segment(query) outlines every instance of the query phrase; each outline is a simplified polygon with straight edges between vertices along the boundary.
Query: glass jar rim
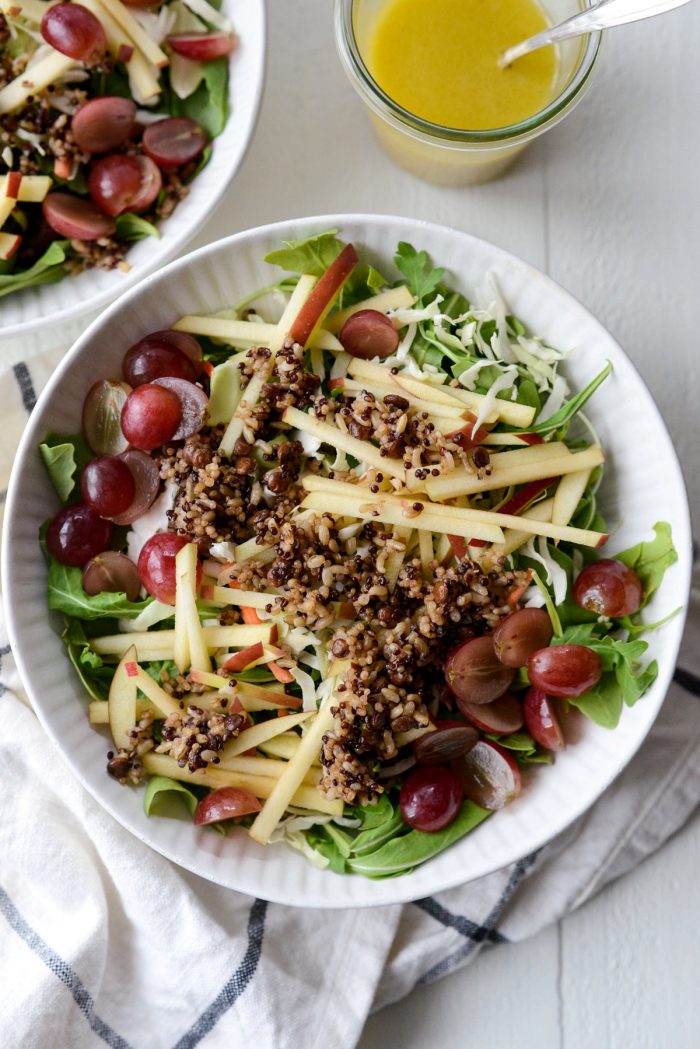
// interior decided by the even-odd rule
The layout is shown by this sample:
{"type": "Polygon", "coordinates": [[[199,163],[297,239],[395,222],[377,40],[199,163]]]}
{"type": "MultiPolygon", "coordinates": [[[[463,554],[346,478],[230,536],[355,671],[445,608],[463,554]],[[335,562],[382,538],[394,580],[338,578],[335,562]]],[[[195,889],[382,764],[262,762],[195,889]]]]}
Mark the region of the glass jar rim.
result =
{"type": "MultiPolygon", "coordinates": [[[[575,73],[564,89],[546,106],[528,118],[512,124],[492,129],[473,130],[454,128],[429,121],[406,110],[386,94],[369,72],[357,43],[353,22],[353,11],[355,0],[335,0],[335,23],[337,48],[355,87],[372,109],[384,119],[401,126],[401,130],[420,134],[447,147],[452,146],[498,143],[512,139],[530,138],[539,134],[564,114],[580,96],[590,77],[601,45],[602,33],[596,32],[589,34],[575,73]]],[[[589,7],[593,0],[588,0],[589,7]]]]}

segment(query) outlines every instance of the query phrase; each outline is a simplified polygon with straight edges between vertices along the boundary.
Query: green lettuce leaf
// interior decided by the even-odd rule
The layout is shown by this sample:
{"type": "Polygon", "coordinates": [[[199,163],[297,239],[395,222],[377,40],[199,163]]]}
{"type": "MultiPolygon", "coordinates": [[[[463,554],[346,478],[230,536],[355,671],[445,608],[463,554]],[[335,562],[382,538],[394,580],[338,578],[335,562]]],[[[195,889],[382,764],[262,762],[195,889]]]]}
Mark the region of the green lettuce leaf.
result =
{"type": "Polygon", "coordinates": [[[433,298],[444,276],[445,271],[443,267],[433,268],[427,252],[423,251],[417,252],[413,246],[406,242],[399,242],[394,260],[397,267],[404,275],[410,289],[423,304],[427,304],[426,300],[433,298]]]}
{"type": "Polygon", "coordinates": [[[82,434],[65,435],[50,433],[39,447],[40,452],[52,482],[61,502],[66,503],[74,490],[81,471],[93,457],[93,455],[82,434]]]}
{"type": "Polygon", "coordinates": [[[644,591],[644,605],[658,588],[667,569],[679,559],[673,543],[671,526],[666,522],[657,522],[653,527],[655,538],[650,541],[640,543],[615,555],[616,559],[621,561],[638,575],[642,583],[644,591]]]}
{"type": "Polygon", "coordinates": [[[412,830],[401,836],[393,838],[377,849],[362,856],[352,856],[346,861],[348,869],[354,873],[362,874],[368,877],[379,878],[406,873],[448,847],[471,831],[490,815],[490,812],[469,801],[465,801],[455,820],[447,827],[440,831],[430,833],[412,830]]]}
{"type": "MultiPolygon", "coordinates": [[[[279,266],[291,272],[321,276],[340,253],[346,245],[336,235],[336,229],[303,240],[283,242],[285,246],[267,254],[263,259],[268,263],[279,266]]],[[[353,304],[371,296],[388,285],[386,279],[372,266],[366,263],[360,263],[353,271],[342,288],[338,301],[339,308],[353,304]]]]}
{"type": "Polygon", "coordinates": [[[192,818],[198,805],[198,798],[192,791],[178,781],[162,776],[153,776],[147,782],[144,797],[144,811],[147,816],[156,815],[163,816],[169,814],[168,810],[173,801],[183,803],[192,818]]]}
{"type": "Polygon", "coordinates": [[[117,230],[117,236],[122,240],[134,242],[145,238],[151,236],[159,238],[160,234],[157,227],[138,214],[129,212],[124,212],[115,219],[117,230]]]}
{"type": "Polygon", "coordinates": [[[69,245],[69,241],[54,241],[44,253],[39,260],[26,270],[9,273],[0,273],[0,298],[28,287],[57,282],[65,275],[65,267],[66,251],[69,245]]]}
{"type": "Polygon", "coordinates": [[[193,94],[184,100],[179,100],[173,95],[173,109],[177,108],[179,115],[186,116],[200,124],[212,139],[222,133],[229,116],[228,85],[229,61],[226,56],[203,64],[204,73],[202,82],[193,94]]]}
{"type": "Polygon", "coordinates": [[[107,698],[115,668],[111,666],[106,666],[100,656],[92,651],[82,621],[65,616],[65,628],[61,637],[67,649],[68,656],[88,694],[94,699],[103,700],[107,698]]]}
{"type": "Polygon", "coordinates": [[[80,568],[62,565],[52,557],[49,567],[48,576],[48,605],[51,610],[58,611],[82,620],[91,620],[107,618],[134,618],[153,602],[151,598],[135,602],[129,601],[124,593],[116,593],[106,592],[91,596],[86,593],[82,585],[82,572],[80,568]]]}

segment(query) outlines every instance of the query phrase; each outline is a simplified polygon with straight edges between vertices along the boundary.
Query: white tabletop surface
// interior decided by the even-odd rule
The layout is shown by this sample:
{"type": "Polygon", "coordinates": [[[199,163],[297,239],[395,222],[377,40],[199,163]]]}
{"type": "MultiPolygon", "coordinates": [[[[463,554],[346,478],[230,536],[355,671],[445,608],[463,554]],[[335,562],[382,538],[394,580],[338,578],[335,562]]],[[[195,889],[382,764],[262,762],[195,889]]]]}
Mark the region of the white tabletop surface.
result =
{"type": "MultiPolygon", "coordinates": [[[[694,4],[670,15],[611,32],[604,43],[595,84],[578,109],[556,131],[538,140],[503,179],[482,187],[449,190],[423,183],[394,167],[375,142],[360,103],[340,69],[333,42],[331,0],[270,0],[267,82],[259,123],[249,152],[233,188],[194,246],[243,228],[283,218],[334,212],[389,212],[441,222],[487,238],[532,262],[564,285],[606,324],[636,363],[658,401],[685,464],[693,508],[700,505],[700,473],[696,473],[699,387],[700,163],[700,5],[694,4]]],[[[526,943],[484,951],[472,966],[370,1019],[359,1048],[508,1049],[690,1049],[700,1045],[700,1022],[696,1006],[700,925],[700,821],[698,817],[661,852],[572,916],[526,943]]]]}

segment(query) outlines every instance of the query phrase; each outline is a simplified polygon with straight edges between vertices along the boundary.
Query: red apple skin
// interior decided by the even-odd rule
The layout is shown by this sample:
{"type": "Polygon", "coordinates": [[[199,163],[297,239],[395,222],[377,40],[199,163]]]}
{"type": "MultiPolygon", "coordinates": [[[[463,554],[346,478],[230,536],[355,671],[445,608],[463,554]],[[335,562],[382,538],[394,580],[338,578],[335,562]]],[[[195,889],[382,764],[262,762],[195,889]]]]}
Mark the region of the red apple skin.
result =
{"type": "Polygon", "coordinates": [[[464,451],[474,448],[481,444],[488,435],[488,430],[482,426],[474,433],[473,433],[476,416],[471,412],[466,415],[467,420],[464,426],[444,435],[449,440],[458,445],[458,447],[464,451]]]}
{"type": "Polygon", "coordinates": [[[291,339],[302,346],[306,345],[314,329],[322,318],[340,289],[358,263],[359,258],[353,244],[348,244],[326,270],[317,283],[308,299],[292,323],[289,333],[291,339]]]}
{"type": "Polygon", "coordinates": [[[14,238],[10,244],[9,247],[0,252],[0,260],[8,260],[12,258],[19,248],[23,238],[19,235],[14,235],[14,238]]]}
{"type": "Polygon", "coordinates": [[[262,642],[257,642],[230,657],[223,666],[223,669],[228,671],[237,672],[244,670],[249,664],[260,658],[264,655],[264,650],[262,642]]]}
{"type": "Polygon", "coordinates": [[[195,812],[194,819],[195,826],[199,826],[256,813],[261,810],[261,805],[258,799],[250,792],[242,788],[222,787],[206,795],[199,803],[195,812]]]}
{"type": "Polygon", "coordinates": [[[24,176],[19,172],[12,171],[8,173],[7,178],[5,192],[5,196],[10,199],[17,199],[19,194],[20,187],[24,176]]]}

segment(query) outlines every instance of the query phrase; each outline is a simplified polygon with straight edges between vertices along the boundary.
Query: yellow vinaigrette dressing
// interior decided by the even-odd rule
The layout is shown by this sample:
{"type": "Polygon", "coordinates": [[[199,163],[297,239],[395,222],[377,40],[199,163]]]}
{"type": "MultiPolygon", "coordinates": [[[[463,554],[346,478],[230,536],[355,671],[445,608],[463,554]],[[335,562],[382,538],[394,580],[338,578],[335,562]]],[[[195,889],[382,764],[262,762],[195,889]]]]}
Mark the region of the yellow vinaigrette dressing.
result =
{"type": "Polygon", "coordinates": [[[507,47],[546,28],[548,23],[541,8],[532,0],[389,0],[377,18],[366,55],[369,71],[382,90],[404,109],[423,119],[447,127],[463,130],[497,129],[531,117],[551,101],[555,91],[556,55],[553,47],[544,48],[521,59],[505,70],[498,67],[497,58],[507,47]]]}

